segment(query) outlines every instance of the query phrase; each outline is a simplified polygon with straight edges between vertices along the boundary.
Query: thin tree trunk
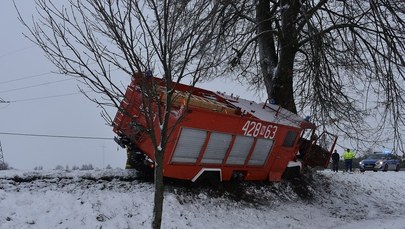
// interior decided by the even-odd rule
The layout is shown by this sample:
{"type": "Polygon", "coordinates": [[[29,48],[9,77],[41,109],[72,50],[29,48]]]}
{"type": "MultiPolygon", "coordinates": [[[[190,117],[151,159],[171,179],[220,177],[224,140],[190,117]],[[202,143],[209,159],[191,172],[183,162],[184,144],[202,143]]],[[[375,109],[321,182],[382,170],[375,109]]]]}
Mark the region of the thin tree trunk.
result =
{"type": "Polygon", "coordinates": [[[152,228],[156,229],[160,229],[161,227],[162,216],[163,210],[164,192],[163,175],[163,152],[158,150],[155,154],[155,176],[154,183],[155,185],[154,202],[153,217],[152,228]]]}

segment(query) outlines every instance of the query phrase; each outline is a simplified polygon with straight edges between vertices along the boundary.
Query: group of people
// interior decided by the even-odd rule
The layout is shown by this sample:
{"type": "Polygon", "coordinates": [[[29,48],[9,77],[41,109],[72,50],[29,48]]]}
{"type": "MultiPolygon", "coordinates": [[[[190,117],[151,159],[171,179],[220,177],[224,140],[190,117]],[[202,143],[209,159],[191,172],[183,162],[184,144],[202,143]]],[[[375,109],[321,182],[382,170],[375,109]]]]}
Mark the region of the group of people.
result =
{"type": "MultiPolygon", "coordinates": [[[[342,157],[344,159],[345,165],[345,171],[348,172],[348,171],[352,172],[353,170],[353,160],[355,157],[355,153],[349,149],[346,149],[343,154],[342,157]]],[[[337,150],[336,149],[332,155],[333,168],[332,168],[334,172],[338,172],[339,166],[340,156],[337,152],[337,150]]]]}

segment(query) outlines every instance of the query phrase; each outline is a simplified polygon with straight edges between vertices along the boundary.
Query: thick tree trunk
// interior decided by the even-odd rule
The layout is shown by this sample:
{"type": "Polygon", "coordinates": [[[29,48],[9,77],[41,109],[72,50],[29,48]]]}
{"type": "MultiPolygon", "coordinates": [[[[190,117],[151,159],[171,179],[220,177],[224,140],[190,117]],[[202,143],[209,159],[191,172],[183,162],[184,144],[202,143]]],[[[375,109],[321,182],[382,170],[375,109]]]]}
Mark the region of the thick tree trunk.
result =
{"type": "Polygon", "coordinates": [[[158,151],[156,152],[155,153],[155,180],[154,178],[155,185],[154,202],[153,217],[152,228],[156,229],[160,229],[161,227],[162,216],[163,210],[164,192],[163,175],[163,153],[162,151],[158,151]]]}
{"type": "Polygon", "coordinates": [[[295,54],[291,54],[287,53],[288,56],[283,58],[279,58],[283,61],[280,61],[276,72],[275,73],[275,78],[273,92],[272,96],[277,104],[290,111],[294,113],[297,113],[294,97],[293,80],[293,66],[295,54]]]}
{"type": "Polygon", "coordinates": [[[258,24],[257,27],[257,33],[259,36],[258,38],[259,54],[261,71],[263,76],[264,83],[266,88],[269,99],[276,99],[272,97],[273,91],[273,86],[274,72],[277,65],[278,59],[275,47],[275,45],[271,18],[270,7],[270,0],[259,0],[259,1],[256,7],[256,19],[258,24]]]}
{"type": "Polygon", "coordinates": [[[273,29],[272,22],[274,16],[270,13],[271,9],[270,0],[259,0],[256,10],[256,17],[258,24],[257,32],[260,36],[258,37],[260,64],[266,89],[269,99],[273,100],[275,103],[295,113],[297,112],[294,99],[293,80],[293,73],[294,61],[297,50],[297,35],[295,27],[295,21],[299,12],[300,6],[298,0],[280,0],[281,18],[281,26],[273,29]],[[274,38],[275,34],[279,39],[276,44],[274,38]],[[278,50],[275,49],[277,43],[278,45],[278,50]]]}
{"type": "Polygon", "coordinates": [[[295,56],[298,49],[298,41],[296,27],[296,22],[300,9],[300,0],[280,0],[281,16],[281,34],[279,42],[279,60],[275,76],[273,96],[278,104],[292,112],[297,113],[294,97],[293,80],[293,72],[295,56]]]}

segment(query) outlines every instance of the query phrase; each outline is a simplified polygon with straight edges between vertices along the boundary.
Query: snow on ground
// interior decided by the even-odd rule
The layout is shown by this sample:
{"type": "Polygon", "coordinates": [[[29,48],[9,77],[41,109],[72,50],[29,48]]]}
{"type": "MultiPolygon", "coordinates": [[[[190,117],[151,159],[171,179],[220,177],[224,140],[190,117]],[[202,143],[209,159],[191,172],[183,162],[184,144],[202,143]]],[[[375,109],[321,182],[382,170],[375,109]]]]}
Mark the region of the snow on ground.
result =
{"type": "MultiPolygon", "coordinates": [[[[405,228],[405,172],[334,173],[329,170],[315,172],[301,180],[277,183],[246,183],[238,184],[226,183],[215,188],[175,184],[171,184],[166,187],[163,221],[163,228],[340,228],[405,228]]],[[[59,171],[0,171],[0,228],[135,228],[150,228],[153,203],[153,184],[138,179],[136,174],[123,170],[73,171],[69,172],[59,171]]]]}

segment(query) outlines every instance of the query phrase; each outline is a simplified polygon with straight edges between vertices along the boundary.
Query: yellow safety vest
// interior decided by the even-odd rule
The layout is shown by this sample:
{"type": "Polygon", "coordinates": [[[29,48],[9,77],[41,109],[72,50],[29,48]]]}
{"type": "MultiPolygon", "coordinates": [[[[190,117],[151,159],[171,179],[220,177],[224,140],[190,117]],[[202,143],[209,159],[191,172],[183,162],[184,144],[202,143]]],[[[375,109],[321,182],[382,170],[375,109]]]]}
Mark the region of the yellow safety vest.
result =
{"type": "Polygon", "coordinates": [[[345,151],[343,155],[343,157],[345,160],[350,159],[354,159],[355,155],[355,153],[351,151],[345,151]]]}

